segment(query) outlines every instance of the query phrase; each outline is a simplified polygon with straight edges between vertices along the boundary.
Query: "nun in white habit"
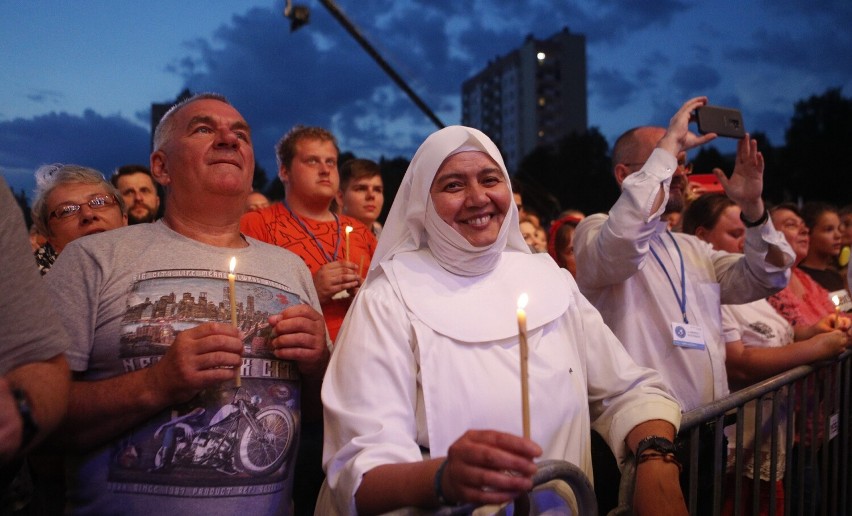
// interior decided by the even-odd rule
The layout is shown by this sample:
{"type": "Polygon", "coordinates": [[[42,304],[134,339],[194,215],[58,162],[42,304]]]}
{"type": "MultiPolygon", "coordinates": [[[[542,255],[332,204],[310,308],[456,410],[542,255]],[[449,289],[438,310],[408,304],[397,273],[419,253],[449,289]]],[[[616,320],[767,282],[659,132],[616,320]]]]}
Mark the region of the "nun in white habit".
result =
{"type": "MultiPolygon", "coordinates": [[[[656,372],[635,365],[590,303],[581,295],[572,277],[546,254],[531,255],[521,235],[507,171],[495,144],[478,130],[455,125],[433,133],[416,152],[391,209],[367,277],[346,317],[324,381],[325,439],[323,463],[328,478],[317,507],[317,514],[372,514],[407,507],[434,508],[441,503],[502,503],[531,488],[536,459],[560,459],[579,465],[591,479],[590,426],[595,426],[621,460],[649,435],[673,440],[681,412],[656,372]],[[527,293],[531,438],[523,438],[517,305],[520,294],[527,293]]],[[[676,461],[650,459],[638,466],[635,508],[662,513],[684,511],[676,461]]]]}

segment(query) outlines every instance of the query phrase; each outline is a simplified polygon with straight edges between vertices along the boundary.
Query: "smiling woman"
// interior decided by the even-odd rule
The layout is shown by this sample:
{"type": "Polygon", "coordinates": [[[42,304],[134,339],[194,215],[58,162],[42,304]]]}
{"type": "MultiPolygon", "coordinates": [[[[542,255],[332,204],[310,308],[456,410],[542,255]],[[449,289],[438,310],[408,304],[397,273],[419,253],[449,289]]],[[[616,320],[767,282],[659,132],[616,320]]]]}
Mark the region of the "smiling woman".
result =
{"type": "MultiPolygon", "coordinates": [[[[520,233],[517,210],[502,157],[493,142],[482,131],[454,125],[434,133],[418,149],[396,195],[363,286],[353,302],[337,340],[323,386],[327,483],[318,503],[317,514],[373,514],[413,506],[429,508],[448,503],[503,503],[530,489],[537,459],[565,460],[590,472],[590,424],[606,435],[617,456],[627,456],[646,435],[673,437],[680,411],[655,372],[637,367],[565,270],[559,268],[547,254],[531,254],[520,233]],[[525,341],[529,346],[529,397],[521,396],[517,302],[521,293],[527,295],[525,341]],[[529,407],[529,432],[524,436],[522,407],[529,407]]],[[[664,512],[664,503],[684,509],[674,464],[647,460],[639,470],[640,478],[658,478],[661,497],[643,500],[647,514],[664,512]]]]}
{"type": "Polygon", "coordinates": [[[113,229],[127,225],[126,205],[122,197],[111,183],[107,182],[97,170],[77,165],[52,164],[39,168],[35,174],[38,185],[32,211],[33,219],[39,232],[47,238],[47,243],[36,251],[36,260],[43,275],[48,271],[56,258],[68,243],[83,236],[113,229]]]}
{"type": "Polygon", "coordinates": [[[437,171],[430,189],[431,200],[439,217],[474,246],[479,247],[493,244],[496,240],[512,199],[511,191],[497,164],[490,156],[472,147],[468,150],[461,150],[448,157],[437,171]]]}

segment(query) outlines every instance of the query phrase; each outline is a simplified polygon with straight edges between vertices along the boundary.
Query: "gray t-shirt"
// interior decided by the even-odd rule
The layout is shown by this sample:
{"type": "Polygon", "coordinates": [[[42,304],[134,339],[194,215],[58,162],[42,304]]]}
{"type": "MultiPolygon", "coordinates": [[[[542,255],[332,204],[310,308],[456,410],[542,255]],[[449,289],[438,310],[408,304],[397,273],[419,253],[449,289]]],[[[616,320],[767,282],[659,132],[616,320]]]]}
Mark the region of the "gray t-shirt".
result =
{"type": "Polygon", "coordinates": [[[209,321],[230,322],[231,316],[227,272],[231,256],[236,256],[236,305],[245,348],[240,389],[231,382],[206,390],[187,403],[167,409],[106,445],[69,461],[69,501],[75,514],[290,514],[293,471],[300,418],[300,381],[295,363],[275,359],[269,344],[271,329],[266,318],[293,304],[308,303],[319,311],[318,299],[307,267],[294,253],[249,238],[247,248],[233,249],[206,245],[178,234],[161,222],[137,225],[83,238],[67,246],[46,278],[56,307],[74,341],[67,355],[70,366],[82,381],[110,378],[150,366],[161,358],[180,331],[209,321]]]}
{"type": "Polygon", "coordinates": [[[0,299],[0,375],[27,363],[47,360],[61,354],[69,345],[68,336],[56,316],[34,260],[22,214],[4,178],[0,175],[0,288],[3,294],[0,299]]]}

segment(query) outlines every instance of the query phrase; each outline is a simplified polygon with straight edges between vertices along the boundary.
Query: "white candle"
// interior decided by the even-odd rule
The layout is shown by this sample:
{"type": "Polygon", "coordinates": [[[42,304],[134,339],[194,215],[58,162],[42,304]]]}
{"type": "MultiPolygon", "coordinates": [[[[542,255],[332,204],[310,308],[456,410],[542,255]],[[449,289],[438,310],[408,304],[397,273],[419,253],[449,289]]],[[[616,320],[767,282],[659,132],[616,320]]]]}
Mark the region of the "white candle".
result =
{"type": "Polygon", "coordinates": [[[520,353],[520,365],[521,387],[523,430],[523,434],[525,438],[530,438],[530,418],[529,395],[528,372],[528,348],[526,326],[526,317],[525,308],[528,302],[528,297],[526,293],[522,293],[518,300],[517,318],[519,331],[520,353]]]}
{"type": "MultiPolygon", "coordinates": [[[[235,284],[235,276],[234,272],[236,263],[236,257],[231,257],[228,276],[229,288],[229,296],[230,308],[231,322],[234,327],[237,327],[237,312],[236,307],[235,284]]],[[[241,387],[241,380],[240,373],[241,367],[237,367],[236,370],[237,375],[235,379],[235,387],[241,387]]]]}
{"type": "Polygon", "coordinates": [[[353,230],[353,227],[347,225],[345,228],[345,260],[350,262],[350,234],[353,230]]]}

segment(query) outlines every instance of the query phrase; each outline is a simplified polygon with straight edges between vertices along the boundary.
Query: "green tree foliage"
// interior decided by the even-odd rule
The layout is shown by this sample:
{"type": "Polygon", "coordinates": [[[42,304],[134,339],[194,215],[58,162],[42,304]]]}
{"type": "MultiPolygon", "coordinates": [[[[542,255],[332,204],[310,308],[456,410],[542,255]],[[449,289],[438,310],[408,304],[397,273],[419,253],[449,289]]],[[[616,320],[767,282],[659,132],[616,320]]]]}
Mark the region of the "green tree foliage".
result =
{"type": "Polygon", "coordinates": [[[848,150],[852,140],[852,100],[843,96],[840,88],[835,88],[796,103],[794,115],[786,132],[786,147],[782,155],[784,172],[789,188],[785,193],[788,197],[801,197],[805,200],[820,200],[838,204],[845,204],[850,202],[850,184],[848,176],[848,150]]]}
{"type": "Polygon", "coordinates": [[[730,175],[733,167],[734,161],[732,156],[723,156],[715,146],[710,145],[701,148],[691,161],[693,168],[693,174],[710,174],[716,168],[720,168],[730,175]]]}
{"type": "Polygon", "coordinates": [[[384,223],[391,206],[400,186],[409,165],[410,161],[402,157],[398,157],[391,159],[386,159],[383,155],[378,162],[381,172],[384,188],[384,204],[379,218],[379,222],[384,223]]]}
{"type": "Polygon", "coordinates": [[[540,148],[528,155],[521,163],[516,177],[524,184],[524,205],[538,208],[545,224],[560,212],[566,209],[578,209],[586,213],[606,212],[616,200],[619,192],[611,171],[608,143],[596,127],[581,133],[575,133],[565,138],[553,148],[540,148]],[[552,212],[551,203],[547,197],[551,197],[557,201],[556,213],[552,212]],[[544,198],[537,198],[543,192],[547,192],[544,198]]]}
{"type": "Polygon", "coordinates": [[[266,188],[268,181],[268,177],[265,169],[256,162],[253,174],[252,186],[253,190],[262,192],[266,188]]]}

